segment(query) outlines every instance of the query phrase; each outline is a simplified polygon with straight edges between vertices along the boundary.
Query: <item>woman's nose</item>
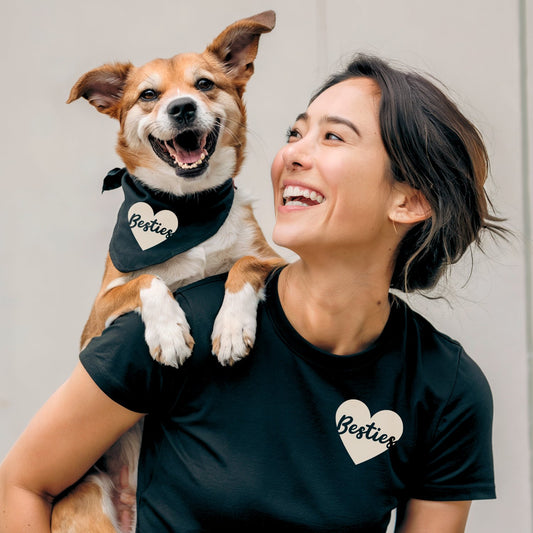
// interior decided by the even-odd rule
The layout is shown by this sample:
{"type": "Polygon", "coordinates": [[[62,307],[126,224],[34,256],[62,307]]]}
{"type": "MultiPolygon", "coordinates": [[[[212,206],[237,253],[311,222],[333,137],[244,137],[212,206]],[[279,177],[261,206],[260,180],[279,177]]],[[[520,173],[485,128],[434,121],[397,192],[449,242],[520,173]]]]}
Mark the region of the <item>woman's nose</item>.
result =
{"type": "Polygon", "coordinates": [[[304,139],[299,139],[298,141],[294,141],[289,143],[284,147],[282,156],[286,169],[291,171],[308,168],[312,165],[312,160],[308,144],[304,139]]]}

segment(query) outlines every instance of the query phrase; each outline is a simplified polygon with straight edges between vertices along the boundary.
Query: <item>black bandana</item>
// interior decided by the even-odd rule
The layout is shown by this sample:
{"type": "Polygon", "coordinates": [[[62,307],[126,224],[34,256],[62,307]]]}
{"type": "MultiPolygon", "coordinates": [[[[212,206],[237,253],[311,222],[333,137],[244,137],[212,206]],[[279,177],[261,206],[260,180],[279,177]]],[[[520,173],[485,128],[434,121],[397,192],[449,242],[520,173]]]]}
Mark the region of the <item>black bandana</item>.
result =
{"type": "Polygon", "coordinates": [[[207,240],[215,234],[226,220],[233,202],[234,190],[232,179],[211,190],[184,196],[176,196],[148,189],[124,169],[117,168],[110,171],[104,180],[103,191],[115,189],[122,186],[125,198],[120,208],[110,244],[109,252],[114,265],[120,272],[130,272],[161,263],[178,254],[186,251],[207,240]]]}

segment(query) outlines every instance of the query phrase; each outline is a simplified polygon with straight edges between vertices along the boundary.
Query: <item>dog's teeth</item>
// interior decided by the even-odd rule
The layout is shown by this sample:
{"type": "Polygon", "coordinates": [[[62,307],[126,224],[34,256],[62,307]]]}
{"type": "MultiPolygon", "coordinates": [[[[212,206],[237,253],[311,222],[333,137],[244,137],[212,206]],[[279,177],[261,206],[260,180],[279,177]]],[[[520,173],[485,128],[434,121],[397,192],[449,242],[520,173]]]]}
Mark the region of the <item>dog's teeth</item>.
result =
{"type": "Polygon", "coordinates": [[[172,157],[175,162],[181,169],[186,169],[184,170],[197,168],[204,160],[207,156],[207,154],[203,152],[199,160],[193,163],[189,164],[180,162],[179,159],[172,154],[172,157]]]}
{"type": "Polygon", "coordinates": [[[201,161],[201,160],[196,162],[192,164],[182,163],[180,161],[176,160],[177,165],[181,168],[186,170],[188,169],[192,169],[197,168],[201,161]]]}

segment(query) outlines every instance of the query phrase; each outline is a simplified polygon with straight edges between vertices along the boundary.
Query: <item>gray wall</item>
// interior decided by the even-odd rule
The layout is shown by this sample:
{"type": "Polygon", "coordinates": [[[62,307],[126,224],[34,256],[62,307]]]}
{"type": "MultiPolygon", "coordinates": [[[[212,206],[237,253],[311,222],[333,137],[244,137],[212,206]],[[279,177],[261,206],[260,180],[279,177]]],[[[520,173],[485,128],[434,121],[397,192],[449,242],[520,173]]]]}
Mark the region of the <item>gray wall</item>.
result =
{"type": "MultiPolygon", "coordinates": [[[[521,78],[520,59],[526,47],[519,40],[520,0],[315,0],[160,1],[156,3],[135,0],[76,2],[64,0],[36,1],[3,2],[0,42],[3,51],[1,95],[3,121],[1,149],[1,268],[0,457],[4,455],[40,405],[69,374],[76,362],[78,337],[99,284],[108,241],[121,193],[100,195],[101,180],[108,169],[120,164],[113,148],[117,125],[82,102],[64,105],[70,88],[80,74],[107,61],[130,60],[138,65],[157,56],[166,57],[180,51],[199,51],[226,25],[239,18],[270,8],[278,11],[277,29],[262,40],[255,74],[247,91],[250,137],[247,163],[237,183],[255,192],[258,218],[268,236],[273,224],[268,166],[294,116],[303,109],[313,88],[355,50],[375,52],[438,76],[483,132],[493,161],[489,188],[499,213],[507,217],[518,238],[508,245],[486,243],[486,257],[476,253],[472,272],[470,258],[459,265],[442,290],[448,301],[428,302],[414,297],[410,302],[442,329],[459,340],[483,368],[492,386],[495,400],[495,454],[498,500],[473,504],[469,532],[531,531],[530,502],[528,407],[528,308],[531,304],[531,258],[523,240],[531,236],[531,174],[527,173],[524,133],[533,116],[527,116],[524,95],[533,85],[521,78]]],[[[532,30],[532,5],[524,26],[532,30]]]]}

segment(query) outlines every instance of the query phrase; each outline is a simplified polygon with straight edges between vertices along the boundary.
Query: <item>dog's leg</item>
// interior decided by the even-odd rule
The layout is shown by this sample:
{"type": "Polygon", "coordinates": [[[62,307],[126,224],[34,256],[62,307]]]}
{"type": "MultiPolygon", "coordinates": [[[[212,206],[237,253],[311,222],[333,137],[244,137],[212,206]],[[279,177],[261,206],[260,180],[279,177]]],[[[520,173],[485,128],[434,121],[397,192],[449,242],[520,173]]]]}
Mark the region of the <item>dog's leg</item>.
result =
{"type": "Polygon", "coordinates": [[[267,277],[274,268],[284,265],[286,261],[280,258],[260,259],[250,256],[246,256],[237,261],[230,271],[225,286],[225,293],[223,302],[215,321],[212,336],[212,348],[220,363],[224,365],[231,365],[248,354],[255,341],[257,306],[264,297],[264,288],[267,277]]]}
{"type": "Polygon", "coordinates": [[[153,358],[165,365],[179,367],[191,354],[195,342],[190,334],[190,328],[184,312],[164,282],[154,276],[151,283],[140,291],[141,309],[141,314],[145,327],[145,338],[153,358]]]}
{"type": "Polygon", "coordinates": [[[123,467],[127,467],[129,491],[135,492],[137,487],[137,475],[143,423],[142,420],[126,432],[105,454],[89,474],[68,490],[54,503],[51,522],[51,533],[130,533],[134,531],[136,520],[136,504],[131,505],[131,527],[126,531],[121,529],[120,518],[112,498],[120,486],[121,471],[123,467]]]}
{"type": "Polygon", "coordinates": [[[131,311],[139,311],[145,325],[145,338],[152,357],[163,364],[178,367],[190,356],[194,342],[190,334],[190,329],[183,311],[164,282],[156,276],[144,274],[132,279],[125,277],[113,267],[111,260],[108,258],[101,291],[97,297],[89,318],[82,335],[81,348],[83,349],[93,337],[97,336],[118,317],[131,311]]]}
{"type": "Polygon", "coordinates": [[[116,514],[111,497],[113,486],[111,479],[105,474],[99,474],[94,476],[90,476],[77,485],[67,494],[54,504],[51,522],[51,533],[116,533],[120,531],[116,514]]]}

